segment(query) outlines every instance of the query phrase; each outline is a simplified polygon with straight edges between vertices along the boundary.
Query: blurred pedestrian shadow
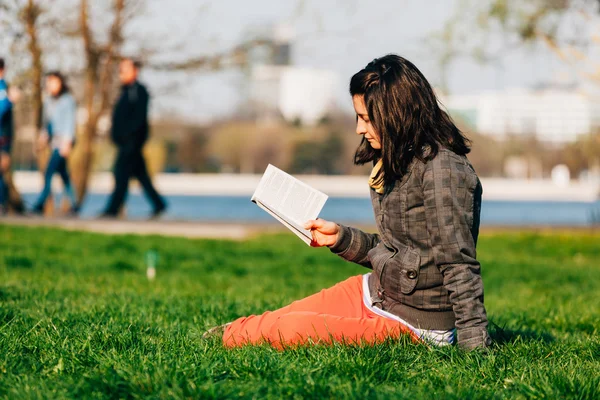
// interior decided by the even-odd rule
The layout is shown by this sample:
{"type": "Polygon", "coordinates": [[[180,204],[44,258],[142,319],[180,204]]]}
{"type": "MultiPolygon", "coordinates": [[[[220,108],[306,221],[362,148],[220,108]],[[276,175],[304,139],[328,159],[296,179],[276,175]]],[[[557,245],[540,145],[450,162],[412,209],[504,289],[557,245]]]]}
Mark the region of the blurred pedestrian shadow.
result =
{"type": "Polygon", "coordinates": [[[489,333],[495,343],[499,345],[510,344],[520,341],[525,342],[540,341],[544,343],[553,343],[556,339],[548,333],[537,330],[525,329],[518,328],[514,329],[502,327],[490,321],[489,333]]]}

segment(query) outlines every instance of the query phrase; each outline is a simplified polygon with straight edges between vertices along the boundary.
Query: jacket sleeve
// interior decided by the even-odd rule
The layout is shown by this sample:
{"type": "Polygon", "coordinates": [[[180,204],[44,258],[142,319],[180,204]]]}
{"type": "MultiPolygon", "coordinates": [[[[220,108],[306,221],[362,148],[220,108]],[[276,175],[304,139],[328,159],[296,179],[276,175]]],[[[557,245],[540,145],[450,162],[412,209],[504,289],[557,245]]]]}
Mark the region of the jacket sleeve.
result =
{"type": "Polygon", "coordinates": [[[488,322],[484,302],[483,284],[480,273],[480,265],[476,258],[475,242],[470,226],[473,222],[473,209],[474,191],[473,182],[478,182],[474,172],[460,160],[456,160],[450,153],[443,151],[426,164],[423,177],[423,186],[425,213],[428,232],[431,239],[434,260],[443,275],[444,287],[448,290],[456,320],[458,345],[465,349],[470,349],[489,346],[491,340],[487,331],[488,322]]]}
{"type": "Polygon", "coordinates": [[[71,144],[74,140],[76,135],[76,120],[77,106],[75,101],[73,97],[69,96],[69,98],[65,99],[65,103],[64,108],[65,108],[64,115],[60,117],[65,118],[61,125],[63,130],[60,134],[66,139],[71,141],[71,144]]]}
{"type": "Polygon", "coordinates": [[[42,110],[41,121],[42,127],[41,125],[40,130],[41,132],[45,132],[49,135],[52,133],[48,131],[49,118],[48,113],[48,100],[44,98],[42,105],[42,110]]]}
{"type": "Polygon", "coordinates": [[[140,85],[136,85],[130,88],[129,87],[128,99],[131,103],[130,113],[127,119],[123,136],[133,141],[136,146],[142,146],[147,138],[145,137],[139,137],[135,135],[140,135],[143,125],[147,123],[149,103],[149,95],[146,89],[140,85]]]}
{"type": "Polygon", "coordinates": [[[113,110],[113,112],[110,131],[110,135],[113,142],[115,144],[118,146],[124,146],[125,142],[122,131],[121,122],[122,118],[118,112],[119,103],[120,99],[119,99],[113,110]]]}
{"type": "Polygon", "coordinates": [[[8,96],[8,88],[3,82],[0,82],[0,121],[10,112],[12,108],[12,104],[8,96]]]}
{"type": "Polygon", "coordinates": [[[372,268],[371,264],[368,258],[368,252],[380,242],[379,235],[366,233],[358,229],[341,225],[340,228],[338,239],[336,243],[329,247],[331,251],[348,261],[359,264],[368,268],[372,268]]]}

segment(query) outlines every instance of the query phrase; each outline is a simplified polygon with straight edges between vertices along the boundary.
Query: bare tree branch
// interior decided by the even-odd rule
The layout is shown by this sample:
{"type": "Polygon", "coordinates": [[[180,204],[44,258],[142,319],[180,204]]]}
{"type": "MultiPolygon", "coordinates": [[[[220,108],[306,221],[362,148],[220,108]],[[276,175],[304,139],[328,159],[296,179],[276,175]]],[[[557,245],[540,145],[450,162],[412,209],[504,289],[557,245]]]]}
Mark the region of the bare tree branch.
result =
{"type": "Polygon", "coordinates": [[[191,57],[183,61],[177,62],[154,62],[150,61],[148,66],[153,69],[160,71],[193,70],[216,70],[233,66],[242,66],[247,64],[247,57],[250,51],[257,47],[266,46],[271,47],[274,43],[268,39],[253,39],[239,45],[228,51],[207,56],[191,57]]]}
{"type": "Polygon", "coordinates": [[[465,55],[486,63],[500,59],[507,52],[531,44],[541,43],[567,65],[574,69],[579,76],[589,79],[589,74],[586,70],[592,63],[586,52],[589,46],[594,43],[594,34],[588,35],[582,25],[594,26],[592,15],[599,16],[600,0],[494,0],[487,2],[464,0],[454,16],[448,20],[443,29],[434,36],[433,45],[440,43],[442,50],[439,57],[440,66],[444,69],[456,59],[465,55]],[[492,32],[511,42],[495,52],[486,47],[484,40],[482,45],[474,45],[472,38],[488,37],[492,32]]]}
{"type": "Polygon", "coordinates": [[[113,73],[113,64],[115,56],[118,52],[123,40],[122,33],[122,23],[124,7],[124,0],[115,0],[114,5],[114,11],[115,17],[110,32],[110,39],[105,51],[105,61],[103,70],[100,79],[100,97],[101,97],[99,110],[98,111],[99,114],[105,112],[108,108],[110,95],[109,90],[110,90],[113,73]]]}

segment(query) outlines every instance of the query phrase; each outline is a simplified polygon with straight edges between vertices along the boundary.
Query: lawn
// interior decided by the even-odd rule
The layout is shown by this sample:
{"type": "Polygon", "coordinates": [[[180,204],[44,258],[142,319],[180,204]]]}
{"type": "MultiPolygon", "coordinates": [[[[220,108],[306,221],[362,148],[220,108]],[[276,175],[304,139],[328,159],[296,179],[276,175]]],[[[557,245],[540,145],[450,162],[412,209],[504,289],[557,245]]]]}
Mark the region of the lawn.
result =
{"type": "Polygon", "coordinates": [[[478,251],[482,264],[488,312],[495,344],[488,354],[462,352],[454,347],[440,349],[411,344],[403,339],[374,346],[330,346],[302,347],[281,352],[267,347],[224,350],[217,339],[203,340],[200,335],[208,328],[244,315],[278,307],[366,270],[337,258],[325,249],[310,249],[292,235],[261,236],[243,242],[131,236],[115,236],[0,225],[0,398],[383,398],[600,398],[600,233],[488,233],[481,236],[478,251]],[[155,248],[159,254],[156,281],[147,280],[144,253],[155,248]]]}

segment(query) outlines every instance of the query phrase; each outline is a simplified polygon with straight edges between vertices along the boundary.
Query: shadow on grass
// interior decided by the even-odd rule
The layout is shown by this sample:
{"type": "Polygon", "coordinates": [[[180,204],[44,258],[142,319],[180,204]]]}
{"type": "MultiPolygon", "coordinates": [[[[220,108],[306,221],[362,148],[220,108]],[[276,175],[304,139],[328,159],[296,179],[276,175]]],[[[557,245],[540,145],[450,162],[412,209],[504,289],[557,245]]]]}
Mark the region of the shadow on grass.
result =
{"type": "Polygon", "coordinates": [[[22,268],[29,269],[34,267],[34,261],[30,257],[13,255],[6,255],[4,258],[4,262],[7,267],[12,268],[22,268]]]}
{"type": "Polygon", "coordinates": [[[513,329],[502,327],[490,321],[489,333],[495,343],[501,345],[518,342],[518,341],[525,342],[533,341],[537,342],[550,343],[555,341],[554,337],[548,333],[528,329],[516,328],[518,329],[513,329]]]}
{"type": "Polygon", "coordinates": [[[118,271],[134,271],[136,270],[136,266],[131,263],[125,261],[119,260],[111,263],[111,268],[118,271]]]}

